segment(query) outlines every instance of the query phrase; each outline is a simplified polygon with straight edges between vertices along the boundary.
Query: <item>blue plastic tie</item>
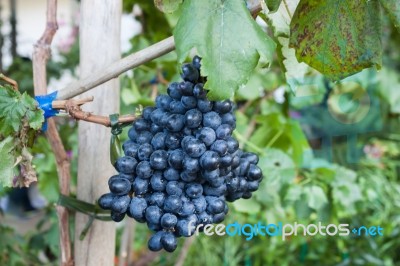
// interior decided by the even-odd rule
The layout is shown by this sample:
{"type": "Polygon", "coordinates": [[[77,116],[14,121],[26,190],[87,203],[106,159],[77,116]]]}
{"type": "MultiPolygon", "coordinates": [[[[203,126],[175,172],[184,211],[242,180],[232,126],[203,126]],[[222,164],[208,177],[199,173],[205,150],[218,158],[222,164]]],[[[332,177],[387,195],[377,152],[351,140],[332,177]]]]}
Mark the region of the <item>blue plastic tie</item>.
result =
{"type": "Polygon", "coordinates": [[[39,108],[43,110],[44,111],[44,115],[45,121],[42,127],[42,130],[45,131],[47,130],[47,119],[51,117],[56,116],[59,112],[59,110],[55,109],[52,108],[52,102],[56,99],[58,91],[55,91],[55,92],[45,95],[35,96],[35,98],[38,103],[39,108]]]}

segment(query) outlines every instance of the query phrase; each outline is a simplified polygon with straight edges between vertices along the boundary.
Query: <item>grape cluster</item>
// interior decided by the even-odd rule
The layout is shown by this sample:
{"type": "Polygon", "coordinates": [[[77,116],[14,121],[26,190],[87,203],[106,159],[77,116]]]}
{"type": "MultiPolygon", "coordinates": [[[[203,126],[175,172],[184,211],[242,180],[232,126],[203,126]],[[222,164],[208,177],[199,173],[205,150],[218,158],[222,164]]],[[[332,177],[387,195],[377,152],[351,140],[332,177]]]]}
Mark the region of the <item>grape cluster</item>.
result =
{"type": "Polygon", "coordinates": [[[182,82],[169,84],[168,95],[159,95],[156,99],[156,106],[144,108],[142,116],[134,122],[128,133],[129,139],[122,145],[125,155],[116,161],[115,167],[119,174],[111,177],[108,182],[110,192],[101,196],[98,202],[101,208],[111,210],[111,218],[115,221],[120,221],[127,215],[141,223],[147,223],[148,227],[155,232],[148,242],[149,249],[153,251],[164,249],[169,252],[175,251],[177,244],[177,237],[193,235],[194,229],[189,231],[189,223],[194,227],[199,224],[221,223],[228,211],[227,201],[231,202],[240,198],[249,199],[258,188],[263,175],[258,165],[258,155],[240,150],[238,142],[231,136],[236,124],[236,119],[233,113],[233,105],[231,101],[211,101],[207,99],[207,92],[203,87],[203,78],[199,76],[200,58],[196,56],[191,63],[182,66],[182,82]]]}

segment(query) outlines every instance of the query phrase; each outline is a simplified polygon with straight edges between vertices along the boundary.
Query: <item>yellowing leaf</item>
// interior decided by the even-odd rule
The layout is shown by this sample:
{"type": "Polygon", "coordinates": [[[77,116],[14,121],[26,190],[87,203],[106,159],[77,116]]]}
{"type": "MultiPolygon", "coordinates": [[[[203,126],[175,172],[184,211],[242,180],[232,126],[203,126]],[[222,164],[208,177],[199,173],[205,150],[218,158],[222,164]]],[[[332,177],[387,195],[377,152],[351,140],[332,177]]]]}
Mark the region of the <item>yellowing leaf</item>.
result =
{"type": "Polygon", "coordinates": [[[316,1],[318,0],[301,0],[295,12],[290,25],[290,47],[296,48],[296,57],[300,62],[304,62],[322,73],[331,79],[336,80],[341,79],[373,66],[380,68],[381,64],[382,50],[380,39],[381,32],[380,13],[380,6],[378,0],[344,0],[340,1],[334,0],[316,1]]]}

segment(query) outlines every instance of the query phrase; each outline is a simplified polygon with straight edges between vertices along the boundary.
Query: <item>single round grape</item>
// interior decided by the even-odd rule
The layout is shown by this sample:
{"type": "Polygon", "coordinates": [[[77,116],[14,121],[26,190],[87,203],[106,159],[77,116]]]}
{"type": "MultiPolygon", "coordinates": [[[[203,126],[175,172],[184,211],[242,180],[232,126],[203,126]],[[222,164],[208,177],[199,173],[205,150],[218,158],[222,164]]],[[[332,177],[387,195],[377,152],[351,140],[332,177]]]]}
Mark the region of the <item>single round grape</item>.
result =
{"type": "Polygon", "coordinates": [[[208,196],[205,198],[207,202],[207,209],[206,209],[208,213],[215,214],[223,212],[225,207],[224,201],[216,197],[212,197],[208,196]]]}
{"type": "Polygon", "coordinates": [[[143,118],[149,121],[151,120],[151,113],[157,108],[153,107],[146,107],[143,109],[142,116],[143,118]]]}
{"type": "Polygon", "coordinates": [[[202,121],[202,113],[197,109],[191,109],[187,111],[185,115],[185,125],[189,128],[197,128],[201,125],[202,121]]]}
{"type": "Polygon", "coordinates": [[[202,113],[206,113],[211,111],[213,107],[213,103],[207,99],[198,99],[197,102],[197,107],[202,113]]]}
{"type": "Polygon", "coordinates": [[[169,153],[168,160],[169,165],[173,168],[176,169],[182,169],[183,165],[183,160],[185,156],[182,150],[180,149],[176,149],[169,153]]]}
{"type": "Polygon", "coordinates": [[[258,190],[259,186],[259,182],[257,181],[250,181],[248,182],[247,183],[247,190],[251,192],[254,192],[258,190]]]}
{"type": "Polygon", "coordinates": [[[192,62],[193,66],[196,67],[200,72],[201,64],[201,59],[200,57],[196,55],[196,56],[193,57],[192,62]]]}
{"type": "Polygon", "coordinates": [[[111,203],[115,197],[115,195],[111,193],[105,193],[107,194],[103,194],[98,200],[98,203],[101,208],[104,209],[108,210],[111,209],[111,203]]]}
{"type": "Polygon", "coordinates": [[[164,203],[164,208],[163,208],[165,212],[177,213],[180,209],[182,206],[182,202],[179,196],[173,195],[171,195],[167,197],[164,203]]]}
{"type": "Polygon", "coordinates": [[[229,153],[233,153],[237,151],[239,147],[239,143],[232,137],[228,137],[226,140],[226,141],[228,145],[228,151],[229,153]]]}
{"type": "Polygon", "coordinates": [[[184,217],[186,217],[194,213],[195,212],[195,208],[194,204],[190,201],[186,201],[188,202],[183,202],[181,209],[178,211],[178,215],[184,217]]]}
{"type": "Polygon", "coordinates": [[[206,152],[207,149],[204,143],[199,140],[193,138],[193,140],[192,141],[188,141],[184,143],[183,144],[183,149],[190,157],[197,158],[199,157],[206,152]]]}
{"type": "Polygon", "coordinates": [[[172,100],[170,104],[170,108],[169,108],[171,113],[176,114],[180,114],[184,115],[185,114],[187,110],[183,104],[180,100],[172,100]]]}
{"type": "Polygon", "coordinates": [[[203,186],[197,183],[190,183],[186,185],[185,192],[188,197],[192,198],[196,198],[201,197],[203,192],[203,186]]]}
{"type": "Polygon", "coordinates": [[[220,222],[224,221],[226,215],[223,211],[222,213],[219,213],[212,216],[213,220],[212,223],[222,223],[220,222]]]}
{"type": "Polygon", "coordinates": [[[217,101],[214,103],[213,110],[221,114],[224,114],[230,112],[232,108],[232,102],[230,100],[227,100],[223,101],[217,101]]]}
{"type": "Polygon", "coordinates": [[[168,133],[166,136],[165,140],[165,144],[168,149],[175,149],[180,148],[180,134],[176,133],[168,133]]]}
{"type": "Polygon", "coordinates": [[[136,178],[132,184],[132,190],[134,191],[135,195],[143,195],[148,192],[149,183],[148,179],[136,178]]]}
{"type": "Polygon", "coordinates": [[[128,141],[124,142],[123,147],[124,154],[127,156],[135,158],[137,156],[137,152],[139,147],[139,145],[130,140],[126,140],[128,141]]]}
{"type": "Polygon", "coordinates": [[[177,169],[171,168],[167,168],[169,169],[166,169],[163,173],[164,178],[169,181],[175,181],[179,180],[179,175],[180,177],[179,171],[175,170],[177,169]]]}
{"type": "Polygon", "coordinates": [[[203,115],[203,126],[205,127],[209,127],[215,130],[221,125],[221,118],[217,112],[211,111],[212,112],[208,112],[203,115]]]}
{"type": "Polygon", "coordinates": [[[137,155],[139,160],[141,161],[148,160],[153,152],[153,148],[151,144],[147,143],[146,143],[139,146],[137,155]]]}
{"type": "Polygon", "coordinates": [[[165,229],[173,229],[177,223],[178,222],[178,218],[173,214],[169,213],[165,213],[161,218],[161,226],[165,229]]]}
{"type": "Polygon", "coordinates": [[[137,143],[140,144],[150,143],[153,136],[154,135],[150,132],[148,131],[144,131],[142,132],[141,132],[137,135],[136,140],[137,143]]]}
{"type": "Polygon", "coordinates": [[[184,81],[179,84],[180,92],[181,90],[182,95],[187,96],[192,96],[193,94],[193,83],[192,83],[188,81],[184,81]]]}
{"type": "Polygon", "coordinates": [[[172,132],[180,132],[184,126],[185,120],[184,116],[179,114],[171,114],[168,118],[166,125],[167,130],[171,131],[172,132]]]}
{"type": "Polygon", "coordinates": [[[132,217],[139,222],[143,222],[144,220],[144,214],[145,210],[147,207],[147,203],[145,199],[140,197],[133,197],[131,200],[128,211],[131,217],[132,217]]]}
{"type": "Polygon", "coordinates": [[[172,252],[176,249],[177,245],[177,240],[173,233],[169,232],[165,232],[162,236],[161,239],[161,243],[163,248],[168,252],[172,252]]]}
{"type": "Polygon", "coordinates": [[[111,219],[116,222],[120,222],[124,219],[125,215],[125,213],[120,213],[112,211],[111,212],[111,219]]]}
{"type": "Polygon", "coordinates": [[[127,210],[129,206],[131,199],[128,195],[123,195],[125,196],[119,196],[115,197],[111,203],[111,210],[118,213],[125,213],[127,210]]]}
{"type": "Polygon", "coordinates": [[[191,109],[196,107],[197,105],[197,99],[195,97],[191,96],[182,96],[181,101],[184,107],[188,109],[191,109]]]}
{"type": "Polygon", "coordinates": [[[211,128],[207,127],[203,127],[196,133],[196,137],[206,145],[207,147],[213,144],[216,139],[216,135],[215,131],[211,128]]]}
{"type": "Polygon", "coordinates": [[[200,164],[203,169],[207,171],[211,171],[217,169],[219,166],[220,157],[219,156],[216,152],[212,151],[206,151],[200,158],[200,164]]]}
{"type": "Polygon", "coordinates": [[[216,130],[216,135],[218,139],[226,140],[227,138],[231,136],[233,130],[231,126],[227,124],[221,124],[216,130]]]}
{"type": "Polygon", "coordinates": [[[136,173],[138,177],[145,179],[150,178],[153,173],[153,170],[149,162],[147,161],[142,161],[137,165],[136,169],[136,173]]]}
{"type": "Polygon", "coordinates": [[[248,169],[246,176],[251,180],[260,180],[258,179],[262,178],[262,172],[260,168],[257,165],[251,164],[248,169]]]}
{"type": "Polygon", "coordinates": [[[158,170],[162,170],[167,168],[168,164],[168,155],[166,151],[164,150],[157,150],[153,152],[150,157],[150,165],[153,169],[158,170]]]}
{"type": "Polygon", "coordinates": [[[206,98],[206,96],[207,92],[204,90],[203,85],[202,83],[199,83],[195,85],[193,89],[193,94],[196,98],[200,98],[202,99],[206,98]]]}
{"type": "Polygon", "coordinates": [[[149,131],[150,129],[150,124],[147,119],[142,118],[140,118],[136,120],[133,125],[134,125],[134,129],[135,127],[136,132],[149,131]]]}
{"type": "Polygon", "coordinates": [[[155,150],[164,149],[165,147],[165,143],[166,133],[162,132],[157,132],[153,137],[151,141],[152,148],[155,150]]]}
{"type": "Polygon", "coordinates": [[[157,232],[151,236],[148,242],[148,246],[149,250],[153,251],[154,252],[160,251],[162,248],[161,239],[165,232],[163,231],[159,231],[157,232]]]}
{"type": "Polygon", "coordinates": [[[200,167],[198,159],[189,157],[190,156],[186,156],[183,161],[183,169],[188,172],[191,173],[197,173],[200,169],[200,167]]]}
{"type": "Polygon", "coordinates": [[[150,132],[154,135],[157,133],[164,131],[162,130],[164,129],[160,126],[154,123],[152,123],[151,126],[150,132]]]}
{"type": "Polygon", "coordinates": [[[220,140],[216,140],[211,146],[210,149],[213,151],[217,152],[219,155],[220,156],[225,156],[227,154],[228,150],[228,145],[226,141],[222,140],[218,139],[220,140]]]}
{"type": "Polygon", "coordinates": [[[181,196],[183,192],[183,191],[178,181],[170,181],[167,183],[166,190],[166,191],[168,195],[172,195],[181,196]]]}
{"type": "Polygon", "coordinates": [[[198,69],[191,64],[184,64],[181,69],[182,69],[182,72],[181,76],[185,81],[196,82],[199,78],[199,73],[198,69]]]}
{"type": "Polygon", "coordinates": [[[226,124],[230,125],[233,129],[236,128],[236,119],[233,113],[230,112],[222,115],[221,116],[222,124],[226,124]]]}
{"type": "Polygon", "coordinates": [[[171,97],[167,95],[161,94],[156,97],[156,107],[167,111],[168,109],[169,111],[169,106],[172,99],[171,97]]]}
{"type": "Polygon", "coordinates": [[[145,213],[145,217],[147,221],[148,222],[154,224],[159,224],[160,222],[161,217],[163,214],[162,210],[157,206],[153,205],[146,208],[145,213]]]}
{"type": "Polygon", "coordinates": [[[116,195],[124,195],[128,194],[131,189],[131,184],[129,181],[129,180],[123,178],[119,178],[111,181],[109,185],[109,188],[112,193],[116,195]]]}
{"type": "Polygon", "coordinates": [[[167,89],[167,92],[170,97],[174,99],[180,99],[182,96],[179,86],[179,83],[175,82],[170,83],[167,89]]]}
{"type": "Polygon", "coordinates": [[[166,196],[163,192],[153,192],[149,198],[148,203],[151,205],[155,205],[159,207],[160,208],[162,208],[165,200],[166,196]]]}
{"type": "Polygon", "coordinates": [[[116,170],[119,172],[130,174],[135,172],[135,169],[138,163],[136,159],[129,156],[122,156],[124,157],[119,157],[116,162],[115,165],[116,170]]]}

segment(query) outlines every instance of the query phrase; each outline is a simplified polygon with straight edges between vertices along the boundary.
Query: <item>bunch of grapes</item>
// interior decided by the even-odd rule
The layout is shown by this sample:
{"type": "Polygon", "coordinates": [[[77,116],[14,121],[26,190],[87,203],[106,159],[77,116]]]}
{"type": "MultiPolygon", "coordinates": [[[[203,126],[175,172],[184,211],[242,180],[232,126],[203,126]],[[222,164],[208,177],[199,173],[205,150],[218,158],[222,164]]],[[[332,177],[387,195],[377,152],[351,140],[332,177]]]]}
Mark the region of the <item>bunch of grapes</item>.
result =
{"type": "Polygon", "coordinates": [[[203,87],[203,79],[200,75],[200,58],[195,56],[191,64],[182,65],[182,82],[169,84],[168,95],[159,95],[156,99],[156,106],[144,108],[142,116],[134,122],[128,133],[129,139],[122,145],[125,155],[116,161],[115,167],[119,174],[111,177],[108,182],[110,192],[101,196],[98,202],[101,208],[111,210],[111,218],[117,222],[121,221],[126,215],[141,223],[146,223],[149,228],[155,232],[148,242],[149,249],[153,251],[164,249],[170,253],[177,248],[177,237],[194,235],[194,227],[200,224],[221,223],[228,211],[227,201],[231,202],[241,198],[248,199],[256,191],[263,176],[258,164],[258,155],[240,150],[238,142],[231,136],[236,124],[236,119],[233,113],[233,105],[231,101],[211,101],[207,99],[207,92],[203,87]]]}

